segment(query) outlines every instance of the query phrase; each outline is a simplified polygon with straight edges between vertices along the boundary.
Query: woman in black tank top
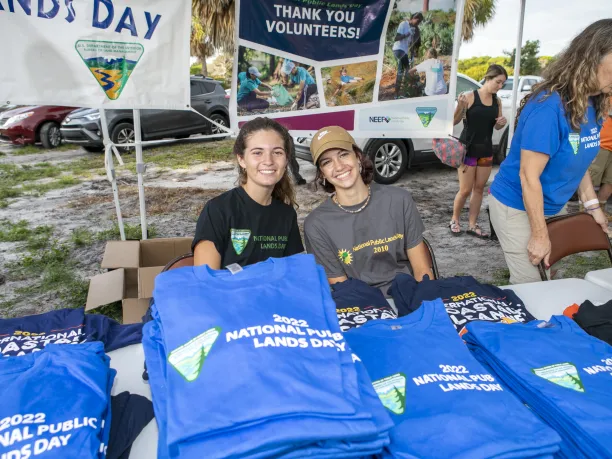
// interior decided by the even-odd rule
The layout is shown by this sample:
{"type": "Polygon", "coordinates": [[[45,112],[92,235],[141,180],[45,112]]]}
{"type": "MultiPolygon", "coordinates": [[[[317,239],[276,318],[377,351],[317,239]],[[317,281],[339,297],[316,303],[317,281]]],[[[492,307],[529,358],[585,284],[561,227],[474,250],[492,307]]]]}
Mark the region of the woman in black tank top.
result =
{"type": "Polygon", "coordinates": [[[454,116],[454,124],[459,124],[465,117],[467,125],[464,129],[461,137],[466,146],[467,151],[464,163],[458,170],[460,188],[454,200],[453,215],[449,226],[452,234],[456,236],[461,234],[460,215],[467,198],[470,197],[469,220],[467,234],[482,238],[490,237],[482,231],[477,222],[483,197],[484,189],[492,170],[493,148],[492,141],[493,129],[501,129],[507,124],[507,120],[502,116],[501,102],[496,95],[503,85],[507,78],[507,71],[501,65],[491,65],[485,76],[485,83],[481,88],[470,93],[464,93],[459,96],[458,103],[454,116]]]}

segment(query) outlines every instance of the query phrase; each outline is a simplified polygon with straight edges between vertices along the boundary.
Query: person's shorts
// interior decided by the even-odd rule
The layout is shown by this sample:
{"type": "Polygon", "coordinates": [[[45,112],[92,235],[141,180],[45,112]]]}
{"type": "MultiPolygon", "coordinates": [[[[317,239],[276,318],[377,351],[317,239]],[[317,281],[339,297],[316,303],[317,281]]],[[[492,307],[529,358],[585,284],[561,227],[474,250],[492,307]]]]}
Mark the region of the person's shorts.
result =
{"type": "Polygon", "coordinates": [[[603,184],[612,184],[612,152],[603,148],[601,148],[592,164],[590,165],[589,170],[591,177],[594,186],[600,186],[603,184]]]}
{"type": "Polygon", "coordinates": [[[493,156],[481,158],[477,158],[466,156],[464,159],[464,165],[472,167],[492,167],[493,163],[493,156]]]}

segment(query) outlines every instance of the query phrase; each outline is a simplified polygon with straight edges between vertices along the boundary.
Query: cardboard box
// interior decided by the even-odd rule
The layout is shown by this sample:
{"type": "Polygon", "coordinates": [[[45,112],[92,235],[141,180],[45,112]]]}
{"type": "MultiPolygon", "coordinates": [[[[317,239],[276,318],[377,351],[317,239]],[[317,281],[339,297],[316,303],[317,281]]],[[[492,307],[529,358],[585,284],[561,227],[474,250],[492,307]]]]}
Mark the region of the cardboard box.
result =
{"type": "Polygon", "coordinates": [[[104,305],[122,300],[123,318],[123,323],[135,323],[140,322],[148,307],[153,291],[155,278],[167,263],[180,256],[191,252],[191,246],[192,238],[162,238],[138,241],[109,241],[106,246],[101,267],[110,271],[91,278],[85,310],[88,311],[104,305]]]}

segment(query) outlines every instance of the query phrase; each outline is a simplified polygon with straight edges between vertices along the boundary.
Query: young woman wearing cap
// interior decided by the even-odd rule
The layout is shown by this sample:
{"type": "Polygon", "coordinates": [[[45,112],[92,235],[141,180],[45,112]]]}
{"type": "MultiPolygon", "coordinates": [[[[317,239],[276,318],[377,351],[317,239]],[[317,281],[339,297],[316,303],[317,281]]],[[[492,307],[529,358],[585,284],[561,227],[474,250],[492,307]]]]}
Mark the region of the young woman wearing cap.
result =
{"type": "Polygon", "coordinates": [[[209,201],[201,212],[192,244],[195,265],[207,265],[213,269],[220,269],[232,264],[244,266],[268,259],[293,255],[304,251],[299,231],[295,207],[295,194],[287,168],[292,152],[292,140],[287,130],[277,122],[267,118],[260,117],[246,123],[241,129],[234,145],[234,152],[238,161],[239,186],[209,201]]]}
{"type": "Polygon", "coordinates": [[[546,67],[544,78],[521,102],[516,129],[509,154],[502,164],[490,188],[489,204],[492,224],[499,239],[510,273],[511,284],[541,281],[537,265],[543,260],[546,266],[552,248],[547,230],[546,218],[561,212],[576,190],[586,209],[607,234],[608,221],[602,210],[592,184],[588,168],[598,153],[602,121],[607,117],[612,91],[612,19],[602,19],[592,24],[572,40],[556,61],[546,67]]]}
{"type": "Polygon", "coordinates": [[[268,87],[271,91],[271,87],[262,83],[258,78],[261,74],[256,67],[250,67],[247,72],[242,72],[238,74],[239,88],[237,96],[237,102],[238,106],[248,111],[257,110],[264,110],[269,107],[269,103],[267,100],[259,98],[258,96],[267,97],[271,96],[271,92],[267,92],[257,89],[260,85],[268,87]]]}
{"type": "Polygon", "coordinates": [[[380,185],[373,182],[373,165],[360,149],[347,131],[337,125],[319,130],[315,135],[311,144],[312,161],[317,167],[317,181],[328,192],[335,193],[306,217],[304,229],[306,248],[325,269],[330,285],[354,277],[381,289],[385,293],[398,272],[412,273],[419,282],[426,275],[433,277],[422,235],[424,227],[414,201],[408,191],[398,187],[380,185]]]}

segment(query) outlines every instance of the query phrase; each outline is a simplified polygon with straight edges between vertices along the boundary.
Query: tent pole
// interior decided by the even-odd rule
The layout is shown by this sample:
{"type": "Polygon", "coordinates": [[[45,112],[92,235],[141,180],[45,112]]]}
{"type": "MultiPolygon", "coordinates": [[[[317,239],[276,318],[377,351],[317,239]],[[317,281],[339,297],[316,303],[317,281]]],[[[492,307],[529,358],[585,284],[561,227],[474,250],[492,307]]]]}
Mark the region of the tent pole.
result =
{"type": "Polygon", "coordinates": [[[100,109],[100,121],[103,137],[103,141],[105,148],[105,164],[108,178],[111,183],[113,193],[118,225],[120,234],[121,240],[126,241],[124,226],[120,207],[118,191],[115,172],[112,148],[105,111],[104,109],[100,109]]]}
{"type": "Polygon", "coordinates": [[[515,56],[513,82],[511,116],[509,128],[509,134],[507,146],[507,151],[509,151],[511,145],[514,132],[514,127],[516,116],[518,94],[518,90],[520,81],[520,77],[521,55],[525,13],[526,5],[526,0],[520,0],[520,13],[515,56]]]}
{"type": "Polygon", "coordinates": [[[142,236],[142,240],[146,240],[148,232],[147,230],[146,207],[144,189],[144,184],[143,175],[146,169],[146,167],[143,161],[141,128],[140,109],[134,109],[133,112],[134,124],[136,159],[136,168],[138,180],[138,188],[142,236]]]}

